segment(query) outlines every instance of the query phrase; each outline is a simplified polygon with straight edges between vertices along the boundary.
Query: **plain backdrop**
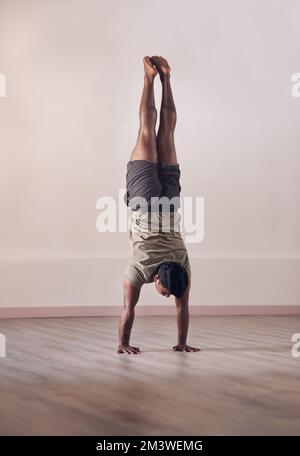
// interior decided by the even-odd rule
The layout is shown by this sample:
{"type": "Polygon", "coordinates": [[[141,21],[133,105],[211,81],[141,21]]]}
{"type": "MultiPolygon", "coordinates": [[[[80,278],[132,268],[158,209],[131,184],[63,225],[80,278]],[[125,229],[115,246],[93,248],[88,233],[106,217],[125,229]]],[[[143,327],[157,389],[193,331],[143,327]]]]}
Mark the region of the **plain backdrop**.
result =
{"type": "MultiPolygon", "coordinates": [[[[7,97],[0,99],[0,306],[120,305],[122,276],[128,250],[127,233],[99,233],[96,229],[96,200],[103,195],[117,197],[120,188],[124,188],[126,163],[137,138],[139,105],[143,81],[142,58],[146,55],[162,55],[168,59],[172,72],[171,79],[178,117],[175,138],[182,175],[182,196],[203,196],[205,200],[205,236],[203,242],[188,245],[195,280],[193,304],[300,304],[299,276],[300,242],[299,180],[300,170],[300,100],[291,96],[291,75],[300,71],[300,3],[296,0],[163,0],[26,0],[0,0],[0,72],[6,77],[7,97]]],[[[150,290],[145,291],[145,303],[165,303],[150,290]]],[[[161,97],[161,86],[158,77],[154,86],[158,110],[161,97]]]]}

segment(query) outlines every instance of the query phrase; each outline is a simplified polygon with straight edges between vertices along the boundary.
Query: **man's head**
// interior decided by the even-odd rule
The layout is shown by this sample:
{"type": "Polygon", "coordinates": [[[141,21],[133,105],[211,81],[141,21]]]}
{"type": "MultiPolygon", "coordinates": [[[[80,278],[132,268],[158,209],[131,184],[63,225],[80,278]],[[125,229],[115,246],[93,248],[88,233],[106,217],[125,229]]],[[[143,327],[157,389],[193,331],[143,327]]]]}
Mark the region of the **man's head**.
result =
{"type": "Polygon", "coordinates": [[[163,295],[167,297],[173,295],[180,299],[188,285],[188,277],[187,273],[183,267],[179,263],[171,261],[167,261],[162,263],[161,263],[154,278],[155,287],[158,292],[163,295]]]}

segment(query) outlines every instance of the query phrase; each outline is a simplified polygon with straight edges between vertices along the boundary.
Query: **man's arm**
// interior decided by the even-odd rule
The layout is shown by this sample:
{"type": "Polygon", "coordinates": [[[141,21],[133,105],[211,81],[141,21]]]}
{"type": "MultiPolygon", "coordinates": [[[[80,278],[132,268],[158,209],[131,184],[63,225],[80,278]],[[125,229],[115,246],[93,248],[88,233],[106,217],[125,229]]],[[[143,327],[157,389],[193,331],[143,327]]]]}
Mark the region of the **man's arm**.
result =
{"type": "Polygon", "coordinates": [[[189,302],[190,282],[181,298],[175,298],[177,317],[178,339],[178,343],[173,348],[174,351],[185,351],[189,352],[200,351],[200,349],[193,347],[187,345],[186,340],[187,342],[187,337],[189,322],[189,302]]]}
{"type": "Polygon", "coordinates": [[[140,353],[140,349],[137,347],[130,346],[129,343],[131,331],[134,319],[134,312],[135,306],[139,299],[140,294],[140,290],[133,285],[124,277],[123,285],[124,303],[120,320],[119,325],[119,344],[117,352],[120,353],[124,353],[135,354],[140,353]]]}

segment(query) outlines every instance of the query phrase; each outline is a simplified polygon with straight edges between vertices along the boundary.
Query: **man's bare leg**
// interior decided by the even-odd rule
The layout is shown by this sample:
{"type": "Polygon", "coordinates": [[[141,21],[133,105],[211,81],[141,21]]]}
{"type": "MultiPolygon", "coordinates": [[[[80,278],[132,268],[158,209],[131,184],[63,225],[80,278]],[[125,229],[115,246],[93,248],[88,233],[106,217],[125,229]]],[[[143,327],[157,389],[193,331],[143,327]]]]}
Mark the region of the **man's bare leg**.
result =
{"type": "Polygon", "coordinates": [[[155,129],[157,118],[157,111],[155,106],[154,87],[154,79],[157,74],[157,70],[151,61],[149,55],[143,58],[144,70],[144,85],[140,104],[139,115],[140,123],[137,142],[132,152],[130,160],[150,160],[156,162],[158,161],[157,153],[156,134],[155,129]]]}
{"type": "Polygon", "coordinates": [[[175,164],[177,163],[176,148],[175,149],[174,133],[176,125],[177,117],[176,109],[173,97],[170,80],[170,67],[166,59],[160,56],[152,56],[151,59],[158,71],[162,85],[162,94],[160,114],[160,123],[156,141],[157,143],[158,160],[160,163],[175,164]]]}

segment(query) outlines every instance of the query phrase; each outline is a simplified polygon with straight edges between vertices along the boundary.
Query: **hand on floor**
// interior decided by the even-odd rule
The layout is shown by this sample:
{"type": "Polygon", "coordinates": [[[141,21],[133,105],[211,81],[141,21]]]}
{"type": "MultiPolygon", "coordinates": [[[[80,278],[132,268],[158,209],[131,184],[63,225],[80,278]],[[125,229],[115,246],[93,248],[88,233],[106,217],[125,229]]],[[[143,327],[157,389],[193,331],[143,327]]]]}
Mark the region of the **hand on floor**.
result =
{"type": "Polygon", "coordinates": [[[172,347],[174,351],[178,351],[195,352],[200,351],[200,349],[198,348],[193,347],[189,346],[186,344],[178,344],[172,347]]]}
{"type": "Polygon", "coordinates": [[[140,354],[141,353],[139,347],[135,347],[128,345],[119,345],[118,348],[117,352],[120,353],[136,354],[140,354]]]}

